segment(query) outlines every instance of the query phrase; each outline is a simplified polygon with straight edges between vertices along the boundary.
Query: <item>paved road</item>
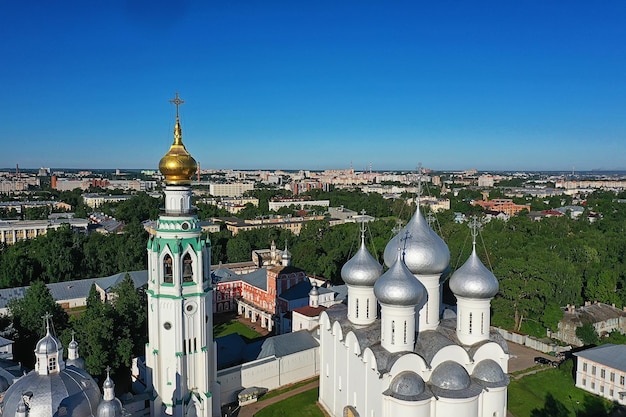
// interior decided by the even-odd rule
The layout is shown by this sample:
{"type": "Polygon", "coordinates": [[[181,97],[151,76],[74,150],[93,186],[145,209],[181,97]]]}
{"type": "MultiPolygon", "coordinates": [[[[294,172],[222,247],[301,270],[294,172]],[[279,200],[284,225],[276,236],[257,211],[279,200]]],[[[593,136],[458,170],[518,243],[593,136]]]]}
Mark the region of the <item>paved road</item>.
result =
{"type": "Polygon", "coordinates": [[[510,355],[511,356],[508,365],[508,372],[511,373],[526,369],[535,366],[534,359],[535,357],[539,356],[554,360],[555,358],[524,346],[511,342],[507,342],[508,344],[510,355]]]}

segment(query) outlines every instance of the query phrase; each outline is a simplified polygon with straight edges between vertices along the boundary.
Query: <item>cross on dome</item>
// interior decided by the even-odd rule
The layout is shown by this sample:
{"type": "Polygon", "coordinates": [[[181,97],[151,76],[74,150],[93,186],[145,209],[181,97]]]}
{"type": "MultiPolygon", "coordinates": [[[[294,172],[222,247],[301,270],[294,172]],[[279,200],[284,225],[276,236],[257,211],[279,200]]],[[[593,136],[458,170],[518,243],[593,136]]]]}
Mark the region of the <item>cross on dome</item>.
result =
{"type": "Polygon", "coordinates": [[[181,99],[180,100],[179,94],[177,91],[175,94],[175,98],[168,101],[171,103],[175,105],[176,107],[176,117],[178,120],[179,116],[179,106],[185,103],[185,101],[181,99]]]}
{"type": "Polygon", "coordinates": [[[473,240],[472,244],[473,244],[474,248],[476,244],[476,238],[478,235],[482,227],[482,223],[480,221],[477,216],[473,216],[471,221],[468,224],[469,228],[470,227],[473,240]]]}

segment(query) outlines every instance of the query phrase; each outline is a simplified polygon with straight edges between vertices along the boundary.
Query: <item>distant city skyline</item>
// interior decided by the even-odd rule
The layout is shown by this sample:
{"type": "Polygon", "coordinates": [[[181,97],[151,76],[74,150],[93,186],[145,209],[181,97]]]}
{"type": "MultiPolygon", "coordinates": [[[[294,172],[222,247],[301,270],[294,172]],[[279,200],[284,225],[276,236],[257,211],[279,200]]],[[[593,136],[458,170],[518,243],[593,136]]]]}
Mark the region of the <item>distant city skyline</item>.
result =
{"type": "Polygon", "coordinates": [[[203,169],[347,169],[352,165],[357,170],[414,170],[418,163],[435,170],[578,170],[626,170],[626,51],[625,2],[609,1],[599,5],[581,1],[440,3],[355,1],[305,3],[281,1],[200,2],[148,1],[87,3],[71,0],[64,2],[0,2],[0,53],[5,64],[0,67],[1,167],[39,168],[154,169],[171,144],[176,108],[168,102],[178,92],[185,103],[180,109],[184,144],[203,169]]]}

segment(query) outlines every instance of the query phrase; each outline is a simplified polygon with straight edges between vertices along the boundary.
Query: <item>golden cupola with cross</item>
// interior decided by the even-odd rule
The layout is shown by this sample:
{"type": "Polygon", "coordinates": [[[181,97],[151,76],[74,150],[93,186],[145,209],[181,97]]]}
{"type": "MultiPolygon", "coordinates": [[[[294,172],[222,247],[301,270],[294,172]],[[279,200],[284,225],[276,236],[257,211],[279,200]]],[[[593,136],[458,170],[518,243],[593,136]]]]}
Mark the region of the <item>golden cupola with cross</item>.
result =
{"type": "Polygon", "coordinates": [[[176,97],[170,101],[176,105],[176,122],[174,130],[174,141],[166,154],[161,159],[159,163],[159,170],[164,176],[167,184],[176,185],[183,185],[190,184],[192,176],[197,172],[197,162],[186,149],[182,141],[182,130],[179,119],[178,106],[185,102],[179,98],[178,93],[176,93],[176,97]]]}

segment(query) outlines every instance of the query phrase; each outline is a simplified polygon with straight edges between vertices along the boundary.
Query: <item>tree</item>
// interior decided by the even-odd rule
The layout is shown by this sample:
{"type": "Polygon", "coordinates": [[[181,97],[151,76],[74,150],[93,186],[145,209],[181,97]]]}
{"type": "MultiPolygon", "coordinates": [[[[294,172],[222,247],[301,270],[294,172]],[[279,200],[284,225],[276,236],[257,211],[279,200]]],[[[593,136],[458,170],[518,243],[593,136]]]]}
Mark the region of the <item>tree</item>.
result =
{"type": "Polygon", "coordinates": [[[249,242],[242,239],[230,239],[227,243],[227,256],[228,262],[242,262],[250,260],[252,248],[249,242]]]}
{"type": "Polygon", "coordinates": [[[30,367],[34,364],[34,356],[32,352],[38,340],[45,334],[44,315],[48,314],[52,314],[52,323],[57,334],[59,334],[68,326],[68,316],[63,310],[60,305],[56,303],[46,285],[41,281],[36,281],[28,288],[21,299],[15,298],[10,300],[8,304],[8,308],[11,319],[17,335],[14,348],[14,355],[15,359],[30,367]]]}
{"type": "Polygon", "coordinates": [[[111,351],[115,346],[115,337],[114,326],[115,320],[112,306],[108,303],[103,303],[97,290],[94,284],[92,286],[86,304],[86,310],[75,323],[76,337],[81,345],[81,354],[85,360],[86,369],[91,375],[98,376],[103,375],[106,367],[115,365],[111,351]]]}
{"type": "Polygon", "coordinates": [[[111,365],[116,371],[116,380],[122,384],[119,389],[130,388],[131,383],[130,372],[133,358],[145,354],[145,346],[147,342],[147,302],[144,291],[140,289],[135,289],[133,281],[129,274],[126,274],[124,279],[111,291],[115,294],[112,303],[113,307],[115,347],[114,352],[110,353],[109,357],[113,356],[111,365]]]}
{"type": "Polygon", "coordinates": [[[598,334],[592,324],[586,323],[581,326],[576,328],[576,336],[586,345],[593,345],[599,343],[599,338],[598,334]]]}
{"type": "Polygon", "coordinates": [[[155,220],[159,216],[160,208],[163,203],[162,199],[158,198],[153,198],[144,192],[140,192],[130,199],[119,203],[115,211],[115,217],[119,220],[128,223],[134,221],[140,223],[146,220],[155,220]]]}

